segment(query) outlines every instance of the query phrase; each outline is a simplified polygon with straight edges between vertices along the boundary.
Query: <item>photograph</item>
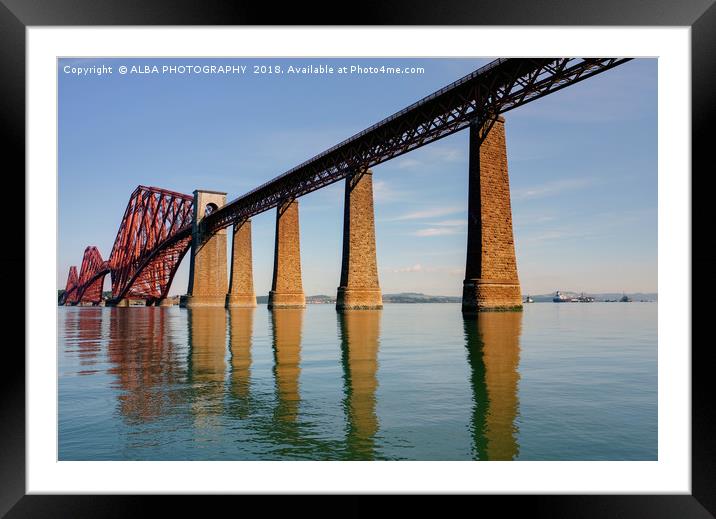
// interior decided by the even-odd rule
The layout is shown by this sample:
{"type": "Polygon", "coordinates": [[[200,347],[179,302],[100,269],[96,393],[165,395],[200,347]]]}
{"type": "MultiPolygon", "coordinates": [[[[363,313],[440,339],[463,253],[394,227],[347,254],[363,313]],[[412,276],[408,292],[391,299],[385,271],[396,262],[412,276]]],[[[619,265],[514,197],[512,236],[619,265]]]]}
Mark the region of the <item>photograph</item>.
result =
{"type": "MultiPolygon", "coordinates": [[[[649,8],[630,0],[597,4],[487,6],[449,0],[438,5],[364,6],[349,25],[311,18],[309,6],[276,14],[272,5],[152,0],[145,4],[0,0],[0,105],[6,136],[8,214],[24,213],[24,243],[6,229],[6,278],[25,287],[7,287],[7,322],[24,320],[25,348],[8,343],[0,403],[0,517],[142,517],[159,501],[166,515],[206,506],[209,497],[288,496],[295,514],[296,497],[342,496],[341,514],[373,514],[372,495],[403,495],[424,512],[421,496],[460,495],[477,505],[504,503],[532,517],[714,518],[716,464],[707,341],[700,340],[697,295],[708,297],[708,285],[694,287],[702,261],[693,251],[710,207],[692,172],[704,169],[712,122],[716,8],[711,0],[657,1],[649,8]]],[[[310,513],[338,513],[322,504],[310,513]]]]}
{"type": "Polygon", "coordinates": [[[57,398],[58,461],[658,461],[658,183],[659,59],[652,57],[306,57],[62,57],[57,58],[57,398]]]}

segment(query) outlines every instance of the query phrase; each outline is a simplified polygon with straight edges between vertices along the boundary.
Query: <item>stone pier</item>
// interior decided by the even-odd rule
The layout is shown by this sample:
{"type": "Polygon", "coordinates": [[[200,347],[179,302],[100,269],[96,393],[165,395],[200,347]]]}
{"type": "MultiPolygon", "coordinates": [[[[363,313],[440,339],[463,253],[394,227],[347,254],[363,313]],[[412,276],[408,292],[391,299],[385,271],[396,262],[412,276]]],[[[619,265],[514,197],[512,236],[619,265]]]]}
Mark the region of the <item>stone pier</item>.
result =
{"type": "Polygon", "coordinates": [[[302,286],[300,252],[298,200],[289,200],[278,206],[277,210],[274,265],[272,288],[269,294],[268,303],[268,308],[299,308],[305,306],[305,297],[302,286]]]}
{"type": "Polygon", "coordinates": [[[226,308],[254,307],[257,305],[253,281],[252,252],[251,225],[251,220],[247,220],[234,225],[233,232],[231,273],[229,287],[229,292],[226,297],[226,308]]]}
{"type": "Polygon", "coordinates": [[[466,271],[463,289],[462,308],[463,312],[522,310],[521,291],[517,273],[513,234],[505,135],[504,118],[500,116],[481,143],[481,127],[475,123],[470,127],[469,148],[469,176],[468,233],[466,271]]]}
{"type": "Polygon", "coordinates": [[[342,267],[340,285],[337,291],[336,309],[340,311],[352,309],[380,309],[383,305],[377,270],[372,179],[372,171],[366,170],[350,176],[346,179],[345,194],[342,267]]]}
{"type": "Polygon", "coordinates": [[[194,195],[194,209],[189,286],[186,302],[186,308],[207,307],[221,307],[225,306],[228,287],[227,262],[227,233],[224,228],[210,236],[204,236],[200,231],[200,222],[209,212],[213,212],[225,205],[227,193],[201,190],[195,190],[194,195]]]}

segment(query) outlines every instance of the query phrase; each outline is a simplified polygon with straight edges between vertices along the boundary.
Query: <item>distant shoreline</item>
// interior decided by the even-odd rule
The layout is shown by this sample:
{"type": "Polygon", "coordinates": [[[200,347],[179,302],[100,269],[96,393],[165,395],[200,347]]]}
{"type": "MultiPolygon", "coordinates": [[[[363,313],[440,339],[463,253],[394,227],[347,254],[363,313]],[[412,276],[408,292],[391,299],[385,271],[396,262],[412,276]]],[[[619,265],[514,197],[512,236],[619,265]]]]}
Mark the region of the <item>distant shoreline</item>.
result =
{"type": "MultiPolygon", "coordinates": [[[[445,296],[408,292],[409,293],[382,294],[383,304],[411,304],[424,303],[432,304],[461,303],[463,299],[459,296],[445,296]]],[[[632,302],[658,302],[658,293],[652,293],[588,293],[584,292],[585,296],[593,297],[595,302],[617,302],[625,295],[629,297],[632,302]]],[[[522,295],[523,304],[542,303],[564,304],[578,301],[568,301],[557,303],[553,302],[554,293],[549,294],[539,294],[535,295],[527,294],[522,295]],[[525,302],[528,296],[533,300],[529,303],[525,302]]],[[[321,295],[306,296],[306,304],[336,304],[336,296],[321,295]]],[[[268,295],[257,296],[257,304],[264,305],[268,303],[268,295]]],[[[560,291],[567,297],[578,297],[583,293],[560,291]]],[[[180,296],[169,296],[167,299],[175,304],[179,304],[180,296]]]]}

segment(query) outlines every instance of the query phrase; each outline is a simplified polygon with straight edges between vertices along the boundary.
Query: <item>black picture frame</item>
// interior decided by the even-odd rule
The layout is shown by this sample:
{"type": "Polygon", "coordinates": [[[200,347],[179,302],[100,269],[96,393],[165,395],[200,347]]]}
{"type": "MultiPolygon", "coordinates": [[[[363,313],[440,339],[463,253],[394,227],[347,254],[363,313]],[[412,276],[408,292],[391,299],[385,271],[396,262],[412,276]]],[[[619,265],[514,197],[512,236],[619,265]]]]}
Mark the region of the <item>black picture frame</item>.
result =
{"type": "MultiPolygon", "coordinates": [[[[25,30],[27,26],[148,25],[321,25],[542,25],[691,26],[692,116],[692,171],[707,168],[711,145],[708,130],[714,122],[714,80],[716,73],[716,0],[608,0],[580,2],[570,0],[483,2],[465,0],[376,2],[358,3],[350,17],[335,8],[323,9],[318,4],[292,3],[277,9],[273,3],[176,0],[0,0],[0,106],[5,189],[14,192],[13,200],[27,200],[23,213],[17,207],[7,223],[1,260],[7,293],[12,303],[4,305],[5,336],[3,354],[9,368],[0,378],[0,514],[9,517],[129,517],[153,514],[146,501],[160,501],[164,514],[189,511],[185,498],[177,496],[158,498],[127,496],[54,496],[25,495],[25,388],[25,353],[11,333],[32,309],[24,307],[24,279],[30,274],[25,268],[25,234],[16,222],[25,211],[38,211],[25,191],[25,30]]],[[[710,340],[682,345],[692,353],[692,495],[589,495],[471,496],[482,509],[483,504],[499,505],[513,514],[534,517],[660,517],[703,518],[716,516],[716,407],[712,404],[710,340]]],[[[353,497],[338,510],[310,506],[311,513],[369,514],[375,511],[367,496],[353,497]]],[[[706,193],[692,188],[692,236],[699,236],[698,225],[705,225],[709,203],[696,201],[706,193]]],[[[706,267],[707,259],[692,252],[692,267],[706,267]]],[[[407,513],[411,507],[425,508],[420,498],[400,506],[407,513]]],[[[450,501],[456,512],[466,504],[450,501]]],[[[687,300],[693,312],[704,311],[687,300]]],[[[48,346],[48,354],[54,354],[54,349],[48,346]]],[[[704,322],[692,317],[692,323],[704,322]]]]}

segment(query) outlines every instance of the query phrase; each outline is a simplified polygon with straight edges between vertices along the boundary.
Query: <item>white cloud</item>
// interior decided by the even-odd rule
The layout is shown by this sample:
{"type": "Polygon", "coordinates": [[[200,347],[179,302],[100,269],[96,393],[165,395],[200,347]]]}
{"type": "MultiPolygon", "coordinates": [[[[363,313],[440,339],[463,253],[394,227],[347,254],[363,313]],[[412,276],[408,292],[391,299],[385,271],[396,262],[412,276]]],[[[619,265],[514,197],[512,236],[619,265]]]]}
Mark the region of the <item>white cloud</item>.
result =
{"type": "Polygon", "coordinates": [[[432,223],[431,225],[444,226],[457,227],[466,226],[466,220],[462,219],[454,219],[450,220],[445,220],[437,222],[432,223]]]}
{"type": "Polygon", "coordinates": [[[553,196],[567,191],[578,190],[591,186],[595,184],[595,179],[589,178],[579,178],[575,179],[565,179],[547,183],[540,186],[535,186],[514,190],[511,197],[516,200],[524,200],[542,198],[553,196]]]}
{"type": "Polygon", "coordinates": [[[386,271],[392,273],[444,273],[453,276],[462,276],[464,273],[464,268],[462,267],[447,266],[429,267],[425,267],[421,264],[417,264],[405,267],[384,269],[386,271]]]}
{"type": "Polygon", "coordinates": [[[402,193],[392,188],[389,184],[382,180],[373,180],[373,188],[374,202],[378,203],[397,200],[401,198],[402,193]]]}
{"type": "Polygon", "coordinates": [[[465,149],[449,146],[432,145],[424,148],[417,152],[415,156],[404,156],[396,158],[393,166],[399,169],[416,169],[427,170],[432,169],[437,165],[447,163],[455,163],[467,160],[467,153],[465,149]]]}
{"type": "Polygon", "coordinates": [[[388,271],[394,273],[417,272],[421,272],[424,270],[421,264],[416,264],[411,266],[400,268],[392,269],[388,269],[388,271]]]}
{"type": "Polygon", "coordinates": [[[467,151],[461,148],[438,146],[428,147],[428,153],[432,156],[431,158],[445,162],[459,162],[467,159],[467,151]]]}
{"type": "Polygon", "coordinates": [[[576,238],[584,240],[583,239],[593,238],[594,234],[589,232],[586,230],[576,231],[572,231],[564,229],[554,229],[556,230],[551,230],[538,234],[521,238],[520,241],[527,243],[538,243],[548,241],[563,240],[576,238]]]}
{"type": "Polygon", "coordinates": [[[414,236],[425,237],[460,234],[465,231],[455,227],[444,226],[446,227],[431,228],[427,228],[421,229],[411,234],[414,236]]]}
{"type": "Polygon", "coordinates": [[[431,218],[453,214],[463,211],[464,208],[456,206],[448,206],[444,207],[436,207],[420,211],[412,212],[394,218],[394,220],[410,220],[431,218]]]}
{"type": "Polygon", "coordinates": [[[414,168],[423,164],[421,161],[415,159],[409,158],[400,158],[396,160],[396,165],[398,169],[414,168]]]}
{"type": "Polygon", "coordinates": [[[546,215],[524,214],[518,213],[513,210],[513,223],[515,227],[540,225],[551,222],[556,221],[556,217],[551,215],[546,215]]]}

